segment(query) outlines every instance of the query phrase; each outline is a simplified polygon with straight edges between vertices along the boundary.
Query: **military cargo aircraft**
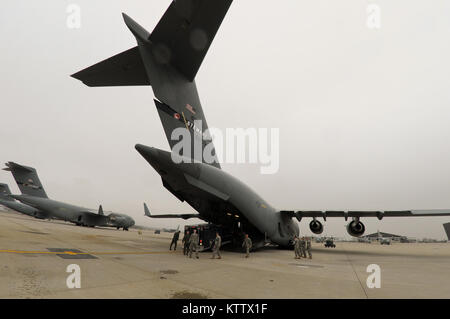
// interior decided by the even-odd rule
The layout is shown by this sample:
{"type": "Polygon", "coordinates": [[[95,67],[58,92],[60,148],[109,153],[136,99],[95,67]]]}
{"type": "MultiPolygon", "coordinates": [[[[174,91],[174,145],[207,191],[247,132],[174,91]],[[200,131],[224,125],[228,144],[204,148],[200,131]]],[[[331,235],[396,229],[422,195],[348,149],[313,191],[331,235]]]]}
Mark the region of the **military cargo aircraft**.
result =
{"type": "Polygon", "coordinates": [[[0,182],[0,204],[17,212],[40,219],[44,219],[49,218],[48,215],[42,212],[31,206],[22,203],[15,200],[8,195],[12,195],[8,185],[0,182]]]}
{"type": "Polygon", "coordinates": [[[161,121],[172,152],[138,144],[134,147],[156,171],[161,177],[163,186],[181,201],[185,201],[196,210],[199,214],[165,214],[165,218],[189,218],[196,217],[217,225],[221,225],[233,232],[237,242],[241,241],[244,233],[249,233],[256,247],[267,242],[272,242],[282,246],[291,246],[293,235],[299,235],[299,228],[294,218],[301,221],[308,217],[313,219],[309,225],[312,232],[320,235],[323,231],[323,225],[317,218],[343,217],[348,222],[347,230],[350,235],[358,237],[364,233],[365,227],[360,218],[410,217],[450,215],[450,210],[358,211],[331,211],[280,210],[272,206],[244,183],[222,170],[217,158],[196,87],[195,78],[203,60],[233,0],[178,0],[172,2],[153,31],[149,32],[124,13],[123,20],[137,41],[137,46],[118,54],[72,75],[75,78],[92,87],[113,86],[151,86],[155,97],[154,102],[161,121]],[[172,138],[172,133],[180,129],[184,130],[190,139],[191,150],[176,153],[174,149],[180,140],[172,138]],[[211,155],[208,159],[201,155],[206,152],[211,155]],[[196,152],[196,147],[200,147],[200,152],[196,152]]]}
{"type": "MultiPolygon", "coordinates": [[[[40,181],[35,169],[31,167],[25,166],[12,162],[8,162],[3,170],[11,171],[22,194],[23,195],[7,195],[9,198],[18,200],[24,207],[28,207],[35,210],[29,212],[33,217],[44,216],[41,218],[52,218],[71,222],[81,226],[90,226],[88,227],[103,226],[121,228],[125,230],[134,225],[134,220],[129,216],[123,214],[111,213],[107,215],[104,214],[102,206],[100,204],[98,211],[93,210],[49,199],[40,181]]],[[[10,202],[5,204],[11,205],[10,202]]],[[[5,205],[13,209],[15,208],[5,205]]]]}

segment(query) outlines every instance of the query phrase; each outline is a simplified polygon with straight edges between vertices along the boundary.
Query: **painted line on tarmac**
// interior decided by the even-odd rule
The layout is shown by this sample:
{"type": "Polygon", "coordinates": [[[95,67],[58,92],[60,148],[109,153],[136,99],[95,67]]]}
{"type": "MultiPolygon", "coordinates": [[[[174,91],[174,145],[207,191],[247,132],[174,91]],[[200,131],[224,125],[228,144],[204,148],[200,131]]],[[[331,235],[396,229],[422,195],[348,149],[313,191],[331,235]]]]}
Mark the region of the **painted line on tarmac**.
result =
{"type": "Polygon", "coordinates": [[[158,251],[154,251],[132,252],[79,252],[65,251],[61,252],[41,251],[32,251],[10,250],[0,250],[0,253],[5,253],[28,254],[47,254],[54,255],[58,254],[75,255],[138,255],[161,254],[171,254],[176,252],[158,251]]]}

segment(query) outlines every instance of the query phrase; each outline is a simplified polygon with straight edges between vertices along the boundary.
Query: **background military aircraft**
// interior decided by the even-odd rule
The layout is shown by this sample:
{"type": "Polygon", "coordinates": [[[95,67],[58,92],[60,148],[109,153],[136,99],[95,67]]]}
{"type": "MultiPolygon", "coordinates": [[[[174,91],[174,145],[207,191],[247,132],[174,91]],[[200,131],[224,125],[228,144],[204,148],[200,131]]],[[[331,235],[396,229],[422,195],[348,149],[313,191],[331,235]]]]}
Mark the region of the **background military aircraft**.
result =
{"type": "MultiPolygon", "coordinates": [[[[8,195],[9,198],[17,200],[22,203],[13,202],[22,205],[14,208],[11,202],[4,206],[14,209],[19,208],[24,211],[27,210],[28,214],[40,218],[39,216],[46,216],[42,218],[53,218],[61,220],[68,221],[80,226],[87,226],[91,227],[98,226],[104,226],[122,228],[125,230],[134,225],[134,220],[130,217],[124,214],[111,213],[106,216],[101,205],[97,211],[49,199],[34,168],[22,165],[12,162],[7,162],[5,170],[11,172],[22,194],[23,195],[8,195]]],[[[11,193],[8,188],[7,192],[11,193]]]]}
{"type": "Polygon", "coordinates": [[[9,196],[11,193],[8,185],[0,182],[0,204],[17,212],[40,219],[45,219],[50,217],[46,214],[31,206],[22,203],[17,201],[13,198],[9,196]]]}
{"type": "MultiPolygon", "coordinates": [[[[124,21],[136,39],[137,46],[71,75],[89,86],[127,86],[148,85],[152,87],[155,97],[154,101],[170,146],[172,150],[178,141],[170,138],[174,129],[183,129],[187,131],[191,142],[191,151],[178,155],[159,149],[138,144],[134,147],[157,172],[161,177],[163,186],[181,201],[185,201],[199,213],[201,219],[222,226],[224,230],[233,234],[234,241],[241,242],[244,233],[249,233],[257,247],[267,240],[283,246],[290,245],[292,237],[299,234],[298,224],[292,218],[302,221],[306,217],[313,218],[309,225],[312,232],[318,234],[323,233],[323,224],[316,218],[343,217],[346,221],[350,218],[347,228],[349,234],[358,238],[365,232],[365,226],[361,221],[361,217],[376,217],[381,220],[385,217],[439,216],[450,215],[450,210],[361,211],[326,211],[280,210],[273,207],[241,181],[222,170],[217,160],[207,162],[202,156],[205,152],[195,152],[195,145],[201,145],[201,151],[208,150],[216,160],[214,146],[206,132],[208,128],[196,88],[195,77],[217,31],[233,0],[180,0],[172,2],[159,22],[151,33],[123,13],[124,21]],[[193,121],[201,121],[201,128],[193,121]]],[[[166,217],[186,218],[187,214],[174,214],[166,217]]]]}

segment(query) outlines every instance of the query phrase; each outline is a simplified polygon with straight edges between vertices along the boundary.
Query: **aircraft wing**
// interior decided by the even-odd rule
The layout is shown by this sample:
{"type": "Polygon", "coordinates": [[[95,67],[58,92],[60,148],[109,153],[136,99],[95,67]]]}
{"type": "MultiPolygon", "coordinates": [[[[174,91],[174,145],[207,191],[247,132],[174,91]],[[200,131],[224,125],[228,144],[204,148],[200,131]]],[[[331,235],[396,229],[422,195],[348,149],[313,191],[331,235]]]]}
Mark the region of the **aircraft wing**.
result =
{"type": "Polygon", "coordinates": [[[347,220],[350,216],[351,218],[368,217],[376,217],[380,220],[385,217],[417,217],[440,216],[450,216],[450,209],[431,209],[429,210],[414,210],[392,211],[292,211],[286,210],[280,211],[280,214],[296,218],[300,221],[303,217],[324,218],[324,220],[329,217],[343,217],[347,220]]]}
{"type": "Polygon", "coordinates": [[[202,219],[200,215],[198,214],[170,214],[152,215],[145,202],[144,204],[144,208],[145,216],[152,218],[181,218],[186,220],[192,218],[197,218],[202,219]]]}
{"type": "Polygon", "coordinates": [[[103,226],[107,225],[108,223],[108,217],[104,215],[102,205],[100,205],[98,211],[90,210],[79,211],[78,213],[81,214],[84,222],[90,225],[103,226]]]}
{"type": "Polygon", "coordinates": [[[106,216],[102,215],[100,215],[97,213],[92,212],[88,211],[81,211],[83,212],[79,212],[83,217],[83,222],[87,223],[85,224],[100,226],[104,226],[108,224],[108,219],[106,216]]]}
{"type": "Polygon", "coordinates": [[[152,215],[147,217],[154,218],[179,218],[187,220],[188,219],[193,218],[197,218],[202,219],[199,214],[163,214],[159,215],[152,215]]]}

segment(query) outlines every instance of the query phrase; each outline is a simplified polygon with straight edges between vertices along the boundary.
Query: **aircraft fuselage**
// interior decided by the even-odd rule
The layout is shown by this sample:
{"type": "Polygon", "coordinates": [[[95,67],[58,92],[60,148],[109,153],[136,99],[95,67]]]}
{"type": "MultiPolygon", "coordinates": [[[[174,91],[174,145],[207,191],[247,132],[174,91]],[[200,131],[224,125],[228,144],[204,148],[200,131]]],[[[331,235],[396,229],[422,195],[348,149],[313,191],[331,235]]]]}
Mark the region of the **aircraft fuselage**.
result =
{"type": "Polygon", "coordinates": [[[238,222],[242,223],[243,232],[249,232],[260,238],[266,238],[282,246],[288,246],[294,235],[299,235],[298,225],[290,218],[285,218],[274,208],[245,184],[225,171],[204,163],[176,163],[172,160],[171,153],[142,145],[136,145],[136,148],[140,153],[162,177],[164,186],[181,200],[185,200],[201,215],[202,219],[215,224],[224,224],[238,222]],[[252,230],[256,230],[260,234],[255,234],[252,230]]]}
{"type": "Polygon", "coordinates": [[[43,219],[47,218],[47,215],[41,212],[37,209],[28,205],[16,201],[4,200],[0,199],[0,205],[2,205],[13,210],[26,215],[34,217],[39,219],[43,219]]]}
{"type": "Polygon", "coordinates": [[[94,210],[81,207],[57,201],[51,199],[26,195],[12,195],[12,197],[27,205],[31,206],[53,218],[71,222],[76,224],[90,226],[99,226],[122,227],[126,229],[134,225],[134,220],[130,217],[125,215],[113,213],[107,216],[97,214],[94,210]]]}

